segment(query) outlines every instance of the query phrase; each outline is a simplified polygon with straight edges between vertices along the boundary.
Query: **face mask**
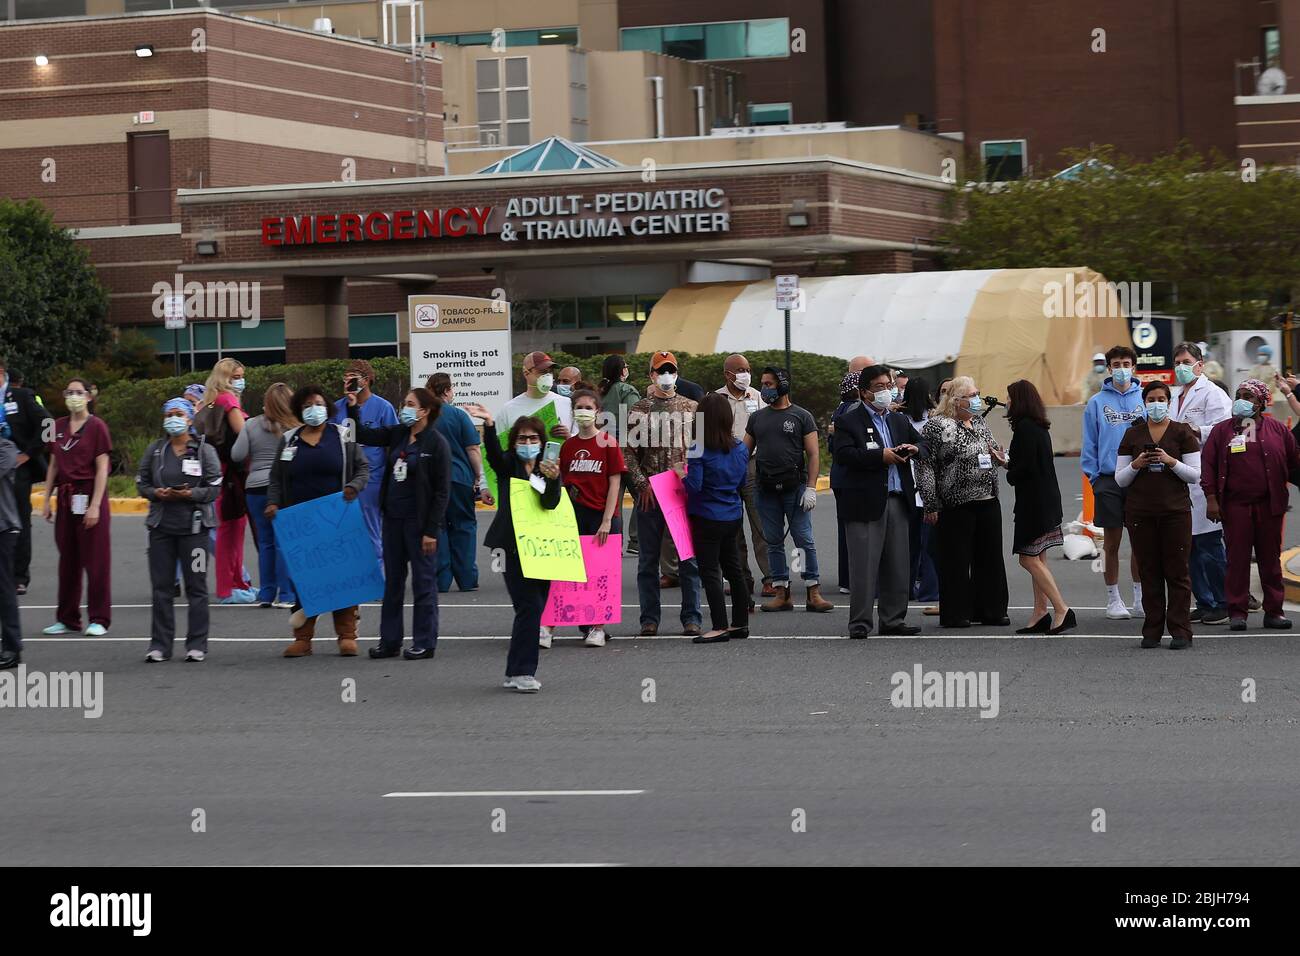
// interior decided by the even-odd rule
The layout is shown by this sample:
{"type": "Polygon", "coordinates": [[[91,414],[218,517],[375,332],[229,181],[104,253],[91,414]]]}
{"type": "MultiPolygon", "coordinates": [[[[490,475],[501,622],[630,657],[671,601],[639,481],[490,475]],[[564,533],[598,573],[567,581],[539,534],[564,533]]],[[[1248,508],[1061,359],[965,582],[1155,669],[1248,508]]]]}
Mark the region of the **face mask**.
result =
{"type": "Polygon", "coordinates": [[[1257,356],[1258,364],[1262,365],[1266,365],[1271,361],[1271,356],[1267,354],[1261,353],[1257,356]]]}
{"type": "Polygon", "coordinates": [[[188,431],[189,424],[183,417],[175,416],[169,416],[164,418],[163,423],[164,430],[169,434],[174,436],[188,431]]]}
{"type": "Polygon", "coordinates": [[[246,383],[244,378],[230,380],[230,387],[236,394],[240,394],[244,391],[246,383]]]}
{"type": "Polygon", "coordinates": [[[571,396],[572,392],[572,386],[567,384],[562,383],[555,386],[555,390],[560,396],[567,397],[571,396]]]}
{"type": "Polygon", "coordinates": [[[324,424],[327,419],[328,415],[325,407],[320,405],[311,405],[303,409],[302,417],[305,424],[311,426],[318,426],[324,424]]]}
{"type": "Polygon", "coordinates": [[[886,410],[890,405],[893,397],[890,390],[884,390],[873,393],[872,404],[879,410],[886,410]]]}
{"type": "Polygon", "coordinates": [[[547,373],[538,377],[535,384],[537,390],[543,393],[549,392],[552,386],[554,380],[552,374],[547,373]]]}
{"type": "Polygon", "coordinates": [[[1239,398],[1235,400],[1232,406],[1232,413],[1234,417],[1241,418],[1246,418],[1253,417],[1255,413],[1255,407],[1252,401],[1239,398]]]}
{"type": "Polygon", "coordinates": [[[402,424],[408,426],[414,425],[419,420],[419,409],[408,406],[403,406],[400,411],[399,417],[402,424]]]}
{"type": "Polygon", "coordinates": [[[747,372],[739,372],[734,375],[734,380],[737,387],[743,389],[747,389],[751,383],[751,373],[747,372]]]}
{"type": "Polygon", "coordinates": [[[1122,388],[1127,386],[1131,380],[1132,376],[1132,370],[1127,368],[1117,368],[1112,371],[1112,381],[1114,385],[1122,388]]]}
{"type": "Polygon", "coordinates": [[[520,444],[516,446],[516,453],[519,458],[525,461],[530,461],[536,459],[540,453],[541,449],[541,444],[520,444]]]}
{"type": "Polygon", "coordinates": [[[88,399],[83,396],[73,396],[65,398],[65,404],[70,412],[79,412],[85,410],[88,404],[88,399]]]}
{"type": "Polygon", "coordinates": [[[768,404],[771,404],[779,398],[779,390],[774,387],[772,388],[765,388],[761,389],[761,396],[763,401],[768,404]]]}
{"type": "Polygon", "coordinates": [[[1146,409],[1148,418],[1152,421],[1158,423],[1162,421],[1167,417],[1168,409],[1168,402],[1153,401],[1146,403],[1146,409]]]}
{"type": "Polygon", "coordinates": [[[978,395],[972,395],[967,399],[968,403],[968,411],[973,415],[979,415],[984,409],[984,403],[982,397],[978,395]]]}
{"type": "Polygon", "coordinates": [[[1175,374],[1177,382],[1181,385],[1187,385],[1194,381],[1196,377],[1193,365],[1182,363],[1175,365],[1175,374]]]}
{"type": "Polygon", "coordinates": [[[1094,372],[1098,373],[1102,373],[1106,370],[1106,366],[1102,363],[1098,363],[1093,365],[1094,372]]]}
{"type": "Polygon", "coordinates": [[[890,387],[890,396],[892,400],[896,401],[899,396],[899,389],[895,386],[890,387]]]}
{"type": "Polygon", "coordinates": [[[656,381],[659,387],[665,391],[671,391],[675,389],[678,376],[673,373],[662,373],[657,376],[656,381]]]}
{"type": "Polygon", "coordinates": [[[574,409],[573,416],[575,423],[582,427],[594,423],[596,418],[596,413],[594,409],[574,409]]]}

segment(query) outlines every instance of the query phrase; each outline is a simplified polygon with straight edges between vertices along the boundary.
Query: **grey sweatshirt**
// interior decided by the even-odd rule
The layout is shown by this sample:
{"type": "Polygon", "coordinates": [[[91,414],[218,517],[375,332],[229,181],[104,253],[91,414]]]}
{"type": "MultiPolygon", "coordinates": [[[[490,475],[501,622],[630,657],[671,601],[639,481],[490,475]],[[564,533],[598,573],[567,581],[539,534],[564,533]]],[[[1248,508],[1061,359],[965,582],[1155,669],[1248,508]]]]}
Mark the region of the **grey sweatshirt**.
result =
{"type": "Polygon", "coordinates": [[[269,485],[271,468],[276,456],[280,437],[271,431],[270,425],[264,415],[259,415],[248,420],[236,440],[231,452],[231,459],[237,463],[249,460],[248,473],[245,485],[246,490],[255,491],[263,490],[269,485]]]}

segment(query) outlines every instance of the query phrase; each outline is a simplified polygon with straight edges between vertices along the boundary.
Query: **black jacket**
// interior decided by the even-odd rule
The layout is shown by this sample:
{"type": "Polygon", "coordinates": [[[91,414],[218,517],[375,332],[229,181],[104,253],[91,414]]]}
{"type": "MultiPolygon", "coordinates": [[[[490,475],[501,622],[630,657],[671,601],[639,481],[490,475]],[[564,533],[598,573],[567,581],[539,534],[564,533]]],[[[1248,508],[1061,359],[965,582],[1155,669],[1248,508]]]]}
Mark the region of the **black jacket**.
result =
{"type": "MultiPolygon", "coordinates": [[[[418,481],[416,486],[417,520],[422,536],[437,537],[439,528],[443,525],[450,492],[450,447],[431,419],[417,438],[419,459],[414,473],[418,481]]],[[[404,448],[409,441],[410,426],[400,424],[372,428],[360,424],[358,407],[350,406],[346,411],[355,428],[358,441],[364,445],[385,447],[390,454],[393,448],[404,448]]],[[[384,468],[380,496],[381,510],[386,512],[391,468],[384,468]]]]}
{"type": "MultiPolygon", "coordinates": [[[[489,548],[501,548],[511,554],[518,552],[512,521],[510,496],[510,477],[525,479],[528,477],[523,463],[513,451],[502,451],[494,426],[484,424],[483,449],[498,479],[497,513],[485,536],[484,545],[489,548]]],[[[559,503],[562,483],[557,479],[545,478],[546,490],[540,495],[542,508],[553,510],[559,503]]]]}
{"type": "MultiPolygon", "coordinates": [[[[298,444],[303,425],[286,432],[279,441],[267,488],[268,504],[280,507],[289,507],[299,503],[293,492],[289,463],[284,461],[283,454],[286,446],[298,444]]],[[[366,485],[369,479],[369,464],[359,444],[349,436],[348,431],[343,426],[331,423],[324,427],[336,429],[339,433],[343,459],[338,491],[342,492],[345,487],[353,487],[358,494],[366,485]]]]}
{"type": "Polygon", "coordinates": [[[28,463],[19,469],[19,473],[25,472],[31,481],[43,481],[47,468],[44,437],[45,422],[52,417],[35,399],[34,394],[29,388],[6,385],[3,396],[7,417],[12,433],[11,439],[19,452],[29,455],[28,463]]]}
{"type": "MultiPolygon", "coordinates": [[[[856,522],[876,521],[883,515],[888,494],[888,465],[884,463],[883,452],[886,444],[865,406],[858,403],[835,416],[831,447],[833,458],[830,481],[836,496],[837,513],[843,521],[856,522]]],[[[912,443],[919,448],[918,456],[925,456],[926,447],[907,416],[897,412],[889,412],[885,418],[891,440],[889,447],[912,443]]],[[[900,463],[897,468],[903,494],[909,509],[915,508],[915,487],[910,463],[900,463]]]]}
{"type": "Polygon", "coordinates": [[[1063,514],[1061,498],[1053,461],[1053,449],[1049,431],[1033,420],[1024,417],[1013,423],[1013,437],[1008,450],[1007,482],[1015,488],[1013,551],[1021,548],[1061,525],[1063,514]]]}

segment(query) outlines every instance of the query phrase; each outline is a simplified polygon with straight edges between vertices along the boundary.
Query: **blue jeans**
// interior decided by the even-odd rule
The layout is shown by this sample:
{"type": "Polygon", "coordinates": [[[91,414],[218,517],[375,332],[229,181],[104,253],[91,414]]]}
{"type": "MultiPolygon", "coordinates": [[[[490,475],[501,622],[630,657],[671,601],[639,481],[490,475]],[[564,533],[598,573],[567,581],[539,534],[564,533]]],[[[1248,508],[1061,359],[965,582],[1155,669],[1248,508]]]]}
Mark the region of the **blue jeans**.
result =
{"type": "Polygon", "coordinates": [[[793,542],[804,554],[801,576],[807,586],[819,584],[818,568],[815,543],[813,538],[811,513],[803,510],[801,502],[806,486],[801,485],[794,489],[779,493],[765,491],[760,487],[758,491],[758,510],[762,520],[764,538],[768,545],[769,561],[773,586],[789,586],[789,570],[785,551],[786,525],[793,542]]]}
{"type": "Polygon", "coordinates": [[[478,588],[478,571],[476,562],[477,520],[472,486],[451,483],[444,525],[438,529],[437,586],[440,593],[449,591],[454,579],[462,592],[478,588]]]}
{"type": "Polygon", "coordinates": [[[422,552],[422,535],[414,520],[385,517],[383,526],[385,586],[380,625],[380,646],[393,649],[401,648],[404,638],[404,603],[408,565],[411,573],[414,605],[412,627],[413,646],[415,650],[435,649],[439,623],[435,557],[422,552]]]}
{"type": "MultiPolygon", "coordinates": [[[[639,537],[637,582],[640,607],[640,623],[659,625],[661,616],[660,589],[660,550],[664,536],[669,534],[662,511],[657,506],[646,511],[638,504],[635,510],[639,537]]],[[[684,627],[703,623],[700,606],[701,581],[696,559],[679,561],[679,581],[682,595],[681,622],[684,627]]]]}
{"type": "Polygon", "coordinates": [[[287,566],[276,547],[273,522],[264,516],[267,499],[266,491],[246,491],[247,506],[250,517],[255,527],[259,564],[259,582],[258,601],[264,603],[278,600],[292,604],[297,602],[293,584],[289,580],[287,566]]]}
{"type": "Polygon", "coordinates": [[[1192,588],[1198,609],[1205,611],[1227,608],[1224,590],[1227,559],[1221,530],[1192,535],[1192,543],[1189,559],[1189,570],[1192,588]]]}

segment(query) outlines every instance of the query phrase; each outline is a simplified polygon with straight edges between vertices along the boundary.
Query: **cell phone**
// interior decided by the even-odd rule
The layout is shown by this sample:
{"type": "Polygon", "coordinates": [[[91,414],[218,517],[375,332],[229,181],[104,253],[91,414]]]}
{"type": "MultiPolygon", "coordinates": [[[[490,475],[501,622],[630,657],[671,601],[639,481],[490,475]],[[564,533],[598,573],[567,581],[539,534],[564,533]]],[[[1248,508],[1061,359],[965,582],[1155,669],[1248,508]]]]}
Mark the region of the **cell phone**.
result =
{"type": "Polygon", "coordinates": [[[353,378],[348,381],[345,385],[345,390],[349,392],[358,392],[360,389],[360,380],[353,378]]]}
{"type": "Polygon", "coordinates": [[[556,441],[547,441],[544,452],[544,460],[554,462],[558,461],[561,447],[561,443],[556,441]]]}
{"type": "Polygon", "coordinates": [[[905,458],[909,457],[911,453],[911,449],[901,446],[893,449],[892,450],[898,457],[905,458]]]}
{"type": "Polygon", "coordinates": [[[1157,451],[1158,446],[1154,443],[1146,443],[1143,448],[1144,453],[1153,453],[1157,451]]]}

